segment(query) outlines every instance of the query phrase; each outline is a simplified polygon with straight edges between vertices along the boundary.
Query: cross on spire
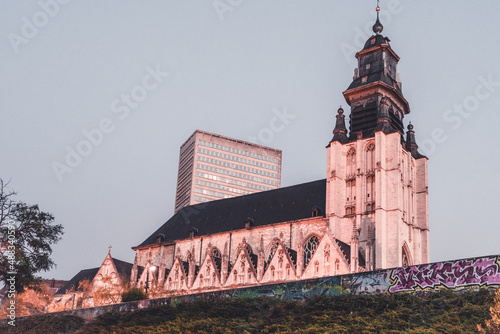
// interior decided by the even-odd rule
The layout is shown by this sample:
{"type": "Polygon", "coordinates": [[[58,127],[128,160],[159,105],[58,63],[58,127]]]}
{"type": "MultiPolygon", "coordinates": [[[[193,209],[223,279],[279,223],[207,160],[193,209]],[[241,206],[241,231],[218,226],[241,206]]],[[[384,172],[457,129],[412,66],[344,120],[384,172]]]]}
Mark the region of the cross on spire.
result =
{"type": "Polygon", "coordinates": [[[110,244],[108,247],[108,253],[109,255],[112,247],[110,244]]]}

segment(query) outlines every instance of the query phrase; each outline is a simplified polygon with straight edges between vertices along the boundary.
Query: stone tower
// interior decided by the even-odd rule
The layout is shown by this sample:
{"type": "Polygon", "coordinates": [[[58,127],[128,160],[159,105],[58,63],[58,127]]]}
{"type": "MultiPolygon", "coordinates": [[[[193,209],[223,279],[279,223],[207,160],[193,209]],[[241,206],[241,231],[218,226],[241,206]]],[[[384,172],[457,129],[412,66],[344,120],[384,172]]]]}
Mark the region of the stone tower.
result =
{"type": "Polygon", "coordinates": [[[371,270],[417,264],[429,262],[429,244],[427,158],[419,153],[411,123],[405,136],[403,124],[403,117],[411,112],[409,106],[402,93],[402,86],[397,70],[398,56],[390,46],[388,38],[381,35],[383,27],[379,20],[377,6],[377,19],[373,29],[375,34],[368,39],[363,49],[356,54],[358,65],[354,72],[353,81],[343,94],[351,109],[348,132],[345,123],[344,109],[339,108],[333,137],[327,148],[327,180],[326,211],[330,230],[334,237],[351,245],[351,271],[371,270]]]}

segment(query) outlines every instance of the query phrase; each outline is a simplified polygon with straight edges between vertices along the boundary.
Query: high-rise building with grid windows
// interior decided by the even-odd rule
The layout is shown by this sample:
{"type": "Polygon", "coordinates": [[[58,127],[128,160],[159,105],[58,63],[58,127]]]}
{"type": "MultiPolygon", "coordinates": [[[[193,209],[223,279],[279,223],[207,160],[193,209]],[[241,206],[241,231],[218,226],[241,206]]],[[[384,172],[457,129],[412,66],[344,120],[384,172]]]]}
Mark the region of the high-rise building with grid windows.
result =
{"type": "Polygon", "coordinates": [[[228,198],[279,188],[281,183],[281,169],[282,151],[276,149],[203,131],[197,130],[181,145],[175,205],[175,212],[186,206],[219,199],[228,198]]]}

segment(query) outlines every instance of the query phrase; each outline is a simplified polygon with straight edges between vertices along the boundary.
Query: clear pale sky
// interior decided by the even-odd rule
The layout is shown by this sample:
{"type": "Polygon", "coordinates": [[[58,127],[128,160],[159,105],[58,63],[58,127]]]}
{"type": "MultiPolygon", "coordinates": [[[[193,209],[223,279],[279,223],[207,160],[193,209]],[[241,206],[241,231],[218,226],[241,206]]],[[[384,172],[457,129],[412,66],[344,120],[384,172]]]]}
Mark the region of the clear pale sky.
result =
{"type": "MultiPolygon", "coordinates": [[[[81,269],[99,267],[111,243],[113,257],[133,263],[132,246],[138,245],[173,214],[179,147],[196,128],[240,139],[250,140],[283,150],[282,186],[291,185],[326,178],[326,145],[332,137],[335,113],[340,104],[349,113],[342,94],[351,82],[356,64],[354,56],[368,37],[365,27],[371,29],[377,1],[286,0],[154,1],[4,1],[0,1],[0,177],[18,192],[18,198],[54,214],[57,222],[65,226],[64,238],[54,248],[53,256],[58,268],[42,275],[49,278],[69,279],[81,269]],[[290,114],[283,127],[269,133],[270,124],[277,112],[290,114]],[[87,155],[67,158],[78,150],[87,155]],[[91,146],[84,133],[93,134],[91,146]]],[[[401,58],[398,69],[402,79],[404,96],[410,103],[411,113],[405,117],[405,127],[411,120],[422,152],[429,157],[429,187],[431,262],[500,253],[498,210],[500,182],[498,177],[500,130],[499,1],[381,1],[383,34],[391,39],[391,46],[401,58]]]]}

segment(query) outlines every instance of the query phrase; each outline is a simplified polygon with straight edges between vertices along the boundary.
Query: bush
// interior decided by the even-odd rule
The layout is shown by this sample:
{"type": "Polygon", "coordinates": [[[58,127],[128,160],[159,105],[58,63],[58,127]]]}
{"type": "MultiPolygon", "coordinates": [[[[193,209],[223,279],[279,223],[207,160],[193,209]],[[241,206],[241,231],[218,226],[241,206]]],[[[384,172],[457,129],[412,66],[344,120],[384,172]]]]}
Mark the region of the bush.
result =
{"type": "Polygon", "coordinates": [[[122,298],[122,302],[126,302],[133,301],[148,299],[147,295],[142,289],[134,287],[122,293],[121,298],[122,298]]]}

